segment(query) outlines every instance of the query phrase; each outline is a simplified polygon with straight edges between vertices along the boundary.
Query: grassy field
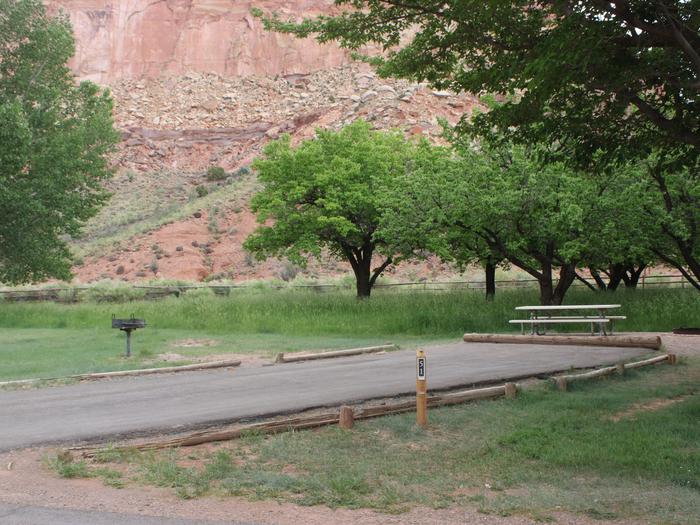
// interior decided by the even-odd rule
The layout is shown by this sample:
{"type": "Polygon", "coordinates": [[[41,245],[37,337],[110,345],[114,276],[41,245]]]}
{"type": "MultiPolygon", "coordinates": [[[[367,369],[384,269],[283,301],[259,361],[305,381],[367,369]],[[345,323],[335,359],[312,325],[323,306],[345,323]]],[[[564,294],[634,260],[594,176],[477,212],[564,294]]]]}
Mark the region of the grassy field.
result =
{"type": "MultiPolygon", "coordinates": [[[[186,330],[149,328],[135,332],[132,336],[132,358],[124,358],[125,338],[123,333],[111,329],[108,322],[103,327],[78,329],[74,328],[0,328],[0,381],[34,378],[49,379],[90,372],[120,370],[188,364],[214,355],[218,359],[244,354],[272,359],[278,352],[317,351],[327,349],[339,349],[380,344],[386,342],[375,337],[327,336],[301,336],[291,337],[279,334],[228,334],[186,330]]],[[[437,338],[396,336],[390,341],[404,348],[410,348],[429,342],[440,342],[437,338]]]]}
{"type": "MultiPolygon", "coordinates": [[[[457,339],[465,332],[503,332],[519,330],[506,322],[515,316],[514,306],[537,303],[536,290],[501,290],[493,302],[486,302],[478,291],[467,291],[439,293],[378,291],[369,301],[358,301],[351,292],[327,294],[294,290],[246,290],[224,297],[200,293],[158,301],[137,301],[117,304],[105,303],[55,304],[0,303],[0,380],[61,376],[69,374],[165,365],[158,355],[175,352],[185,358],[211,354],[245,353],[270,356],[279,351],[330,349],[392,342],[409,347],[432,341],[457,339]],[[122,317],[134,316],[146,319],[148,327],[134,334],[134,358],[125,361],[121,356],[124,350],[124,334],[110,328],[112,314],[122,317]],[[208,340],[213,346],[184,346],[178,342],[189,339],[208,340]]],[[[618,325],[624,331],[667,331],[677,326],[700,326],[700,294],[691,290],[669,289],[650,289],[599,296],[583,290],[575,290],[568,298],[568,303],[579,304],[600,301],[621,303],[628,320],[618,325]]]]}
{"type": "Polygon", "coordinates": [[[563,394],[541,384],[512,400],[487,401],[430,411],[429,429],[416,428],[412,414],[387,417],[360,423],[350,432],[334,427],[269,436],[249,435],[243,439],[214,446],[153,453],[104,452],[93,463],[47,460],[61,476],[99,476],[112,486],[143,485],[170,487],[184,499],[206,495],[231,495],[335,507],[367,507],[386,512],[400,512],[418,504],[436,508],[460,504],[478,508],[481,512],[503,515],[525,515],[545,523],[559,510],[600,518],[627,518],[636,523],[693,524],[700,522],[700,395],[700,361],[694,358],[674,367],[666,365],[616,378],[576,385],[570,393],[563,394]]]}

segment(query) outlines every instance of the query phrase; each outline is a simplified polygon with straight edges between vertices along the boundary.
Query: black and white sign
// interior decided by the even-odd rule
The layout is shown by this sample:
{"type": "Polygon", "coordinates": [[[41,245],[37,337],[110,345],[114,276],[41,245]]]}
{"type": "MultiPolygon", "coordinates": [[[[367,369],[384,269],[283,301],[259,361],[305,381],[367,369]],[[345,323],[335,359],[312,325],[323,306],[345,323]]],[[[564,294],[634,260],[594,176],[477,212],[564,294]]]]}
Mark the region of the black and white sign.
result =
{"type": "Polygon", "coordinates": [[[426,358],[424,357],[418,357],[417,360],[417,379],[420,380],[425,380],[426,378],[426,358]]]}

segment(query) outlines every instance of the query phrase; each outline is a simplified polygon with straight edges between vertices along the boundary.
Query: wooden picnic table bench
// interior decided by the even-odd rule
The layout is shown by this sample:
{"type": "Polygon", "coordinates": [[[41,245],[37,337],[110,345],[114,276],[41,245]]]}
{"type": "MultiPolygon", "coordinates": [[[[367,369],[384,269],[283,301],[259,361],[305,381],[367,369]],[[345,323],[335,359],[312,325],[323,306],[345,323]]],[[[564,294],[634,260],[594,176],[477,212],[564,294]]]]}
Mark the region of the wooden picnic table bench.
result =
{"type": "Polygon", "coordinates": [[[588,305],[526,306],[519,306],[514,310],[530,312],[528,319],[514,319],[509,321],[510,324],[521,324],[521,333],[524,333],[525,326],[529,325],[531,329],[531,334],[544,335],[547,325],[575,323],[591,323],[591,334],[596,334],[596,326],[600,335],[607,335],[606,325],[610,325],[610,335],[614,330],[614,320],[625,320],[627,316],[615,315],[607,315],[609,310],[620,308],[620,304],[593,304],[588,305]],[[578,315],[552,315],[557,313],[561,314],[566,312],[582,312],[578,315]]]}

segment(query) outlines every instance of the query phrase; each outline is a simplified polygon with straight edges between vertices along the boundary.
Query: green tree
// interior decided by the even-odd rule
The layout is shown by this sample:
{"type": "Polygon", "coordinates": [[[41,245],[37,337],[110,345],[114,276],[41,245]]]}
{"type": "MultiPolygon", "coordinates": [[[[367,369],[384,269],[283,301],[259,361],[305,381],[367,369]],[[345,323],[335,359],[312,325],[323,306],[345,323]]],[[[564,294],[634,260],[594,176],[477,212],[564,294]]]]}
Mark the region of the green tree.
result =
{"type": "Polygon", "coordinates": [[[381,189],[409,168],[413,147],[400,133],[372,131],[366,122],[357,121],[338,132],[319,130],[315,139],[302,142],[297,148],[293,148],[288,135],[267,145],[262,156],[253,165],[264,188],[251,201],[251,209],[257,213],[259,222],[265,223],[246,239],[244,247],[261,260],[269,256],[283,256],[303,267],[309,255],[319,257],[324,249],[350,263],[355,276],[358,297],[369,297],[376,280],[387,267],[407,254],[397,251],[397,244],[380,238],[376,234],[383,208],[381,189]],[[377,254],[384,258],[379,265],[372,269],[372,261],[377,254]]]}
{"type": "Polygon", "coordinates": [[[314,34],[321,42],[338,41],[343,46],[357,51],[367,44],[377,44],[386,51],[385,57],[371,59],[381,74],[427,81],[436,87],[476,93],[496,93],[507,95],[506,103],[477,119],[477,128],[483,135],[496,127],[521,142],[554,141],[586,163],[597,150],[640,153],[643,158],[653,148],[675,147],[678,143],[692,146],[694,156],[700,149],[700,0],[633,1],[565,0],[490,2],[479,0],[336,0],[336,5],[348,7],[333,16],[320,16],[297,24],[274,17],[266,19],[266,27],[304,37],[314,34]]]}
{"type": "Polygon", "coordinates": [[[538,281],[541,304],[561,304],[574,279],[581,278],[577,270],[583,266],[607,267],[625,255],[642,230],[643,214],[636,201],[642,188],[630,186],[624,178],[597,176],[574,170],[559,162],[542,163],[536,149],[520,146],[496,147],[460,141],[456,145],[459,155],[451,158],[443,155],[432,161],[433,169],[415,170],[404,175],[404,179],[397,184],[393,200],[387,200],[390,210],[384,214],[381,233],[387,231],[397,239],[413,234],[427,236],[430,249],[440,254],[446,253],[456,261],[504,261],[525,271],[538,281]]]}
{"type": "Polygon", "coordinates": [[[646,214],[645,224],[651,236],[658,240],[652,247],[653,254],[660,260],[678,270],[700,292],[700,161],[696,161],[692,166],[686,166],[684,152],[680,152],[675,155],[658,153],[650,156],[640,164],[645,176],[644,181],[647,186],[646,198],[638,200],[646,214]]]}
{"type": "Polygon", "coordinates": [[[384,187],[384,209],[378,235],[387,241],[395,244],[398,251],[414,253],[416,257],[425,252],[437,255],[444,261],[452,263],[461,269],[471,265],[478,265],[484,268],[486,299],[492,299],[495,295],[495,272],[503,257],[489,248],[482,238],[469,228],[462,228],[453,206],[451,191],[463,185],[465,168],[463,159],[459,158],[451,148],[435,146],[424,140],[417,145],[410,169],[401,174],[392,184],[384,187]]]}
{"type": "Polygon", "coordinates": [[[107,196],[100,183],[110,173],[106,156],[119,138],[112,126],[112,106],[109,94],[90,83],[75,84],[66,63],[75,50],[70,25],[65,18],[48,16],[41,2],[34,0],[0,0],[0,281],[15,283],[39,280],[49,277],[70,278],[70,253],[66,243],[67,237],[76,234],[83,222],[94,214],[107,196]]]}

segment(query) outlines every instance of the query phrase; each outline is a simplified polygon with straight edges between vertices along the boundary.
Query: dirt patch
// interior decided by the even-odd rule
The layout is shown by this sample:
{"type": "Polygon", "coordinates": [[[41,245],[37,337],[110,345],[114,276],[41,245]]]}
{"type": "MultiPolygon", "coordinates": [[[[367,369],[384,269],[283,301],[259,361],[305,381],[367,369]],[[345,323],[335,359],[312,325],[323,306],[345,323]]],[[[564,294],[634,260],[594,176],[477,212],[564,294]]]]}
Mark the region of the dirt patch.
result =
{"type": "Polygon", "coordinates": [[[156,359],[150,362],[179,362],[187,360],[185,356],[175,353],[161,353],[156,356],[156,359]]]}
{"type": "Polygon", "coordinates": [[[171,345],[175,347],[193,348],[217,346],[219,344],[219,340],[209,339],[186,339],[172,342],[171,345]]]}
{"type": "Polygon", "coordinates": [[[693,356],[700,357],[700,335],[678,335],[666,333],[661,333],[662,341],[665,350],[669,352],[674,353],[680,356],[693,356]]]}
{"type": "MultiPolygon", "coordinates": [[[[36,505],[53,508],[66,508],[104,512],[124,513],[167,518],[204,519],[229,523],[233,515],[237,521],[273,525],[296,525],[302,523],[306,525],[355,525],[359,523],[366,525],[464,525],[530,525],[537,522],[525,516],[504,517],[479,513],[476,508],[460,507],[437,509],[418,507],[400,515],[387,515],[368,510],[331,509],[323,506],[305,507],[289,503],[254,502],[234,497],[225,498],[209,497],[187,500],[176,497],[171,490],[144,486],[117,489],[105,485],[99,479],[60,479],[42,465],[42,458],[54,452],[48,449],[28,449],[0,455],[0,502],[21,505],[36,505]],[[6,468],[12,461],[12,471],[6,468]]],[[[631,521],[606,521],[556,512],[555,518],[561,523],[572,525],[634,525],[631,521]]]]}
{"type": "Polygon", "coordinates": [[[608,419],[614,422],[618,422],[625,419],[633,419],[637,414],[645,412],[651,412],[660,410],[684,401],[692,396],[689,395],[668,399],[656,399],[646,403],[635,405],[624,411],[619,412],[609,417],[608,419]]]}
{"type": "Polygon", "coordinates": [[[194,358],[198,361],[206,362],[227,360],[228,359],[236,359],[241,361],[241,366],[249,367],[270,365],[274,362],[269,358],[252,354],[237,354],[232,353],[228,354],[211,354],[194,358]]]}

